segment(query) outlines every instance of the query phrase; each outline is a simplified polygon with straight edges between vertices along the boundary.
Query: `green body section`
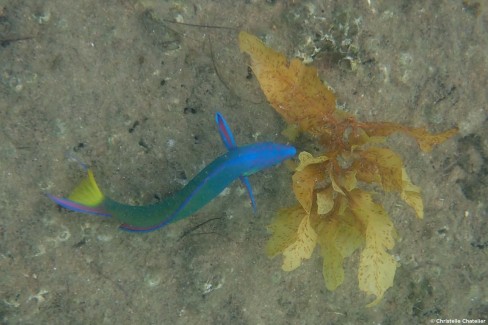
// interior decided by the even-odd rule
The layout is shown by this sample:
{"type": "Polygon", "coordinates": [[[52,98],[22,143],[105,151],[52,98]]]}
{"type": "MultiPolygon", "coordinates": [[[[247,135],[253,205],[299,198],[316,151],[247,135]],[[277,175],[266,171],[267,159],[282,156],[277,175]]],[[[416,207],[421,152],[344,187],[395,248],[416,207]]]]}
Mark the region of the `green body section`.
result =
{"type": "MultiPolygon", "coordinates": [[[[233,178],[227,177],[225,180],[212,177],[218,170],[223,170],[221,163],[227,158],[228,154],[218,158],[204,169],[182,189],[166,198],[161,202],[149,205],[138,206],[134,206],[123,204],[108,198],[103,202],[103,208],[112,215],[112,217],[121,222],[132,226],[144,228],[156,225],[167,219],[166,224],[172,223],[191,215],[209,202],[229,185],[238,175],[233,178]],[[217,165],[221,167],[216,169],[217,165]]],[[[228,172],[223,175],[231,176],[228,172]]]]}
{"type": "Polygon", "coordinates": [[[159,203],[143,206],[132,206],[123,204],[106,197],[101,206],[113,217],[123,223],[122,228],[131,231],[144,231],[149,227],[159,228],[189,216],[211,201],[236,179],[250,175],[258,171],[276,164],[295,154],[295,148],[287,146],[265,142],[235,148],[217,158],[192,179],[184,188],[159,203]]]}

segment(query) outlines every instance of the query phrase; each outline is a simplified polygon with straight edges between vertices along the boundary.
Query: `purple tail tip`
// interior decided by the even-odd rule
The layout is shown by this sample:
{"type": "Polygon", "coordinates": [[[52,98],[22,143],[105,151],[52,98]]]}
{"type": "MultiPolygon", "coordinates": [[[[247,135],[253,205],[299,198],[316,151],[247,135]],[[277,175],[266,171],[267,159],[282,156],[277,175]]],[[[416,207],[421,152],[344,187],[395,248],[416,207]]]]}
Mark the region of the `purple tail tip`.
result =
{"type": "Polygon", "coordinates": [[[62,207],[72,211],[101,216],[104,217],[111,217],[111,214],[101,207],[97,206],[93,207],[84,205],[74,201],[64,198],[54,196],[50,194],[47,194],[50,199],[57,204],[62,207]]]}

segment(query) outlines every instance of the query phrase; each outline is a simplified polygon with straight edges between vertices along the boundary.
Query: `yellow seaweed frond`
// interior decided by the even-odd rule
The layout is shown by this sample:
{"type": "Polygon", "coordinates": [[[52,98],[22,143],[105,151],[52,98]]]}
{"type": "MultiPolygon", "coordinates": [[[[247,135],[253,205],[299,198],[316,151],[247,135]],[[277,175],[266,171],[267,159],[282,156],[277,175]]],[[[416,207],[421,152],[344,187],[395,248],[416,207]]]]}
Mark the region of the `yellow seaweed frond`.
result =
{"type": "Polygon", "coordinates": [[[306,213],[299,205],[295,207],[280,210],[274,221],[268,228],[272,234],[272,238],[267,242],[266,251],[269,257],[273,257],[280,253],[283,253],[283,260],[282,269],[286,271],[291,271],[300,266],[302,260],[310,258],[315,247],[317,239],[317,236],[310,224],[310,215],[306,213]]]}
{"type": "Polygon", "coordinates": [[[268,242],[266,248],[266,252],[268,256],[273,257],[281,253],[293,243],[296,232],[300,223],[306,214],[300,206],[293,206],[295,207],[286,208],[279,210],[273,221],[273,223],[268,226],[268,230],[271,232],[272,236],[268,242]]]}
{"type": "Polygon", "coordinates": [[[352,212],[365,227],[365,247],[361,254],[358,275],[360,289],[369,294],[374,294],[376,298],[369,306],[377,304],[382,298],[386,290],[393,285],[393,280],[397,264],[393,257],[386,251],[394,248],[394,240],[396,233],[391,220],[382,206],[374,202],[370,194],[359,189],[355,189],[350,193],[350,207],[352,212]]]}
{"type": "Polygon", "coordinates": [[[323,271],[322,271],[325,283],[327,289],[333,291],[344,282],[344,274],[343,263],[344,257],[339,250],[335,243],[337,232],[339,225],[339,219],[332,219],[328,222],[322,224],[318,233],[318,241],[323,259],[323,271]]]}
{"type": "Polygon", "coordinates": [[[312,207],[313,197],[313,193],[316,183],[322,180],[325,176],[325,166],[323,162],[327,161],[326,156],[314,158],[307,152],[303,152],[299,154],[300,163],[292,177],[293,183],[293,190],[297,199],[303,208],[308,213],[310,213],[312,207]]]}
{"type": "Polygon", "coordinates": [[[336,210],[337,215],[332,216],[325,221],[321,222],[318,227],[318,241],[323,259],[323,275],[325,283],[327,289],[333,291],[344,282],[344,275],[343,262],[344,258],[348,257],[364,243],[364,237],[361,231],[357,228],[358,224],[350,223],[351,219],[350,211],[344,211],[336,210]],[[349,213],[349,219],[347,215],[349,213]]]}
{"type": "Polygon", "coordinates": [[[300,130],[298,126],[294,124],[289,124],[281,133],[282,135],[292,142],[296,140],[298,137],[300,133],[300,130]]]}
{"type": "Polygon", "coordinates": [[[317,135],[327,122],[341,118],[336,113],[336,101],[334,93],[322,83],[315,68],[306,66],[298,59],[294,59],[289,62],[284,55],[267,47],[255,36],[245,32],[240,32],[239,37],[240,49],[251,56],[252,63],[251,67],[259,82],[264,93],[270,103],[282,116],[289,124],[296,124],[302,129],[317,135]]]}
{"type": "Polygon", "coordinates": [[[320,215],[324,215],[328,213],[333,209],[334,205],[334,195],[332,186],[327,188],[322,190],[318,192],[317,192],[316,196],[317,208],[317,213],[320,215]]]}
{"type": "Polygon", "coordinates": [[[364,243],[365,239],[363,231],[363,225],[357,222],[354,216],[349,208],[342,211],[344,212],[339,212],[338,218],[341,222],[339,224],[337,228],[335,240],[335,245],[340,252],[343,257],[348,257],[352,255],[354,251],[361,247],[364,243]]]}
{"type": "Polygon", "coordinates": [[[332,168],[328,168],[329,176],[331,183],[332,189],[336,192],[342,195],[346,196],[348,191],[350,191],[355,188],[356,188],[357,184],[357,180],[356,175],[357,171],[353,170],[344,171],[339,173],[332,168]]]}
{"type": "Polygon", "coordinates": [[[357,170],[359,177],[365,180],[372,179],[376,180],[379,179],[380,183],[379,183],[385,191],[399,191],[402,187],[402,171],[403,163],[400,156],[388,148],[376,147],[371,147],[359,152],[360,159],[358,164],[361,166],[368,166],[368,169],[363,169],[359,166],[357,170]],[[366,176],[365,173],[374,173],[366,176]]]}
{"type": "Polygon", "coordinates": [[[300,152],[298,157],[300,162],[296,169],[298,171],[303,171],[303,169],[309,165],[316,164],[318,164],[326,161],[330,159],[326,156],[313,157],[309,152],[303,151],[304,152],[300,152]]]}
{"type": "Polygon", "coordinates": [[[423,202],[422,198],[420,194],[420,187],[413,185],[410,180],[406,172],[405,168],[402,168],[402,185],[401,198],[409,205],[414,209],[416,215],[419,219],[423,219],[424,212],[423,211],[423,202]]]}
{"type": "Polygon", "coordinates": [[[402,132],[414,138],[423,152],[430,152],[434,145],[440,144],[458,133],[458,128],[456,127],[437,134],[431,134],[424,128],[412,128],[397,123],[387,122],[369,122],[365,123],[359,123],[369,136],[376,136],[385,137],[397,132],[402,132]]]}

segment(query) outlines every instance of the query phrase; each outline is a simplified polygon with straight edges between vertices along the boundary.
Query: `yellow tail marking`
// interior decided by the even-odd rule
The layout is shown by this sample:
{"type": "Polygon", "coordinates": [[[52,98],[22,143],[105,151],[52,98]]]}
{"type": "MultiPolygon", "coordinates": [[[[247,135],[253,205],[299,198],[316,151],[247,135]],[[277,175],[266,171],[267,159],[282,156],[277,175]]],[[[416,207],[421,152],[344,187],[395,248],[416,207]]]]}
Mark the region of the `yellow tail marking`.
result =
{"type": "Polygon", "coordinates": [[[81,181],[79,185],[75,188],[68,198],[69,199],[76,202],[84,205],[93,207],[99,205],[104,199],[104,195],[100,190],[96,182],[92,171],[88,169],[88,176],[81,181]]]}

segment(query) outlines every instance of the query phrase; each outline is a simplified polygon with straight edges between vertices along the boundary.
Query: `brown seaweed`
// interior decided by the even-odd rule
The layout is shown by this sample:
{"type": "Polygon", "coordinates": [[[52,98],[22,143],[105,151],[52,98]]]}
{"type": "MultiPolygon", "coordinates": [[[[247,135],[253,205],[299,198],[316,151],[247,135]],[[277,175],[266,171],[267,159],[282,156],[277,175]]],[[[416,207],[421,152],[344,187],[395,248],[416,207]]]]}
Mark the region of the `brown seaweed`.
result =
{"type": "Polygon", "coordinates": [[[423,203],[419,187],[412,184],[400,156],[383,144],[386,138],[397,131],[416,139],[421,150],[428,152],[433,146],[443,142],[457,133],[457,127],[438,134],[431,134],[424,128],[413,128],[392,122],[360,122],[354,116],[337,108],[334,92],[321,81],[314,67],[304,65],[299,59],[288,60],[285,56],[267,47],[257,37],[242,31],[239,36],[240,49],[251,56],[251,67],[269,103],[290,125],[315,137],[324,150],[320,156],[314,157],[308,152],[299,153],[299,164],[293,176],[293,189],[298,205],[280,210],[269,228],[272,234],[266,249],[268,256],[283,255],[283,270],[288,271],[296,269],[304,259],[310,258],[317,243],[323,258],[323,276],[328,290],[335,290],[344,280],[343,260],[357,250],[361,249],[358,271],[359,288],[366,293],[375,295],[375,299],[368,306],[377,304],[382,298],[386,290],[392,286],[397,263],[389,252],[395,245],[396,230],[386,210],[373,198],[373,194],[363,189],[365,184],[374,184],[388,192],[397,192],[404,201],[412,207],[417,217],[423,219],[423,203]]]}

